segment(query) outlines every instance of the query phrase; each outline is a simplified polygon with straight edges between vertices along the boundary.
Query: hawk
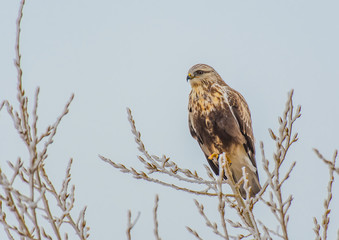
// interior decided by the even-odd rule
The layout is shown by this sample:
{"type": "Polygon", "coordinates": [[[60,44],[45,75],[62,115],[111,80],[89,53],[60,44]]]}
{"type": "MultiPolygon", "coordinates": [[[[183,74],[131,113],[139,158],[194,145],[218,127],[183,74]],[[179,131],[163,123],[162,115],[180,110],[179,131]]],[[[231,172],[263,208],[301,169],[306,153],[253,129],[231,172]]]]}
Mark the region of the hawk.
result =
{"type": "MultiPolygon", "coordinates": [[[[258,174],[256,166],[254,141],[250,111],[244,97],[238,92],[227,85],[216,71],[212,67],[205,64],[197,64],[189,69],[187,79],[190,83],[192,89],[189,95],[188,111],[189,127],[192,137],[197,140],[200,147],[204,153],[211,168],[217,176],[219,173],[219,165],[217,159],[219,154],[226,153],[226,157],[230,164],[230,168],[235,182],[238,182],[243,175],[242,170],[243,166],[248,174],[249,184],[251,188],[250,195],[253,196],[260,191],[260,187],[258,174]]],[[[241,184],[240,192],[244,199],[246,196],[246,192],[241,184]]]]}

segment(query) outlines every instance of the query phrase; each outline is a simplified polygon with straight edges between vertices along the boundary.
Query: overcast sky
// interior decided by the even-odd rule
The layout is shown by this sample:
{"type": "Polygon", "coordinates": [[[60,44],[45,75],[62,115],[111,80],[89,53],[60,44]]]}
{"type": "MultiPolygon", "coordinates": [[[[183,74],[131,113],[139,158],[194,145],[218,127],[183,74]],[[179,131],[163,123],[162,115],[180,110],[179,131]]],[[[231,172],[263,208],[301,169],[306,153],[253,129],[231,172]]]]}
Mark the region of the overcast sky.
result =
{"type": "MultiPolygon", "coordinates": [[[[133,232],[134,239],[153,239],[152,211],[155,193],[160,195],[159,217],[160,233],[163,239],[194,239],[185,229],[186,225],[196,229],[203,238],[212,239],[213,234],[205,226],[192,201],[196,197],[170,189],[141,181],[119,172],[98,158],[98,153],[128,166],[139,166],[136,157],[138,153],[127,119],[126,106],[131,108],[147,149],[151,154],[160,155],[165,154],[185,168],[194,169],[203,174],[206,161],[198,145],[189,133],[187,119],[187,106],[190,87],[186,80],[188,68],[197,63],[205,63],[214,67],[228,84],[243,94],[251,110],[257,150],[260,140],[264,142],[269,159],[275,146],[269,138],[268,128],[276,129],[278,115],[282,113],[289,89],[295,88],[295,103],[302,105],[302,118],[294,125],[300,139],[288,155],[287,165],[296,160],[297,165],[284,189],[286,194],[294,194],[289,226],[291,239],[313,239],[313,216],[321,217],[328,178],[328,170],[313,153],[312,148],[316,147],[328,158],[332,157],[334,149],[338,148],[339,90],[339,2],[306,0],[262,1],[199,0],[183,1],[136,0],[58,1],[28,0],[25,6],[22,27],[21,49],[24,87],[32,100],[36,87],[40,85],[39,120],[38,126],[42,132],[62,111],[64,105],[73,92],[75,97],[68,114],[60,125],[54,144],[50,148],[46,166],[52,178],[60,184],[69,158],[74,157],[72,181],[76,186],[76,204],[79,208],[88,205],[87,219],[92,239],[126,239],[125,234],[128,208],[134,213],[141,212],[141,216],[133,232]]],[[[13,63],[16,22],[19,1],[2,0],[0,6],[0,101],[7,99],[16,106],[16,70],[13,63]]],[[[15,161],[19,155],[28,158],[24,146],[14,129],[8,114],[4,110],[0,112],[0,163],[2,168],[7,160],[15,161]]],[[[211,218],[218,220],[216,199],[198,198],[204,202],[211,218]]],[[[332,225],[329,230],[329,239],[335,239],[339,219],[338,206],[332,213],[332,225]]],[[[267,208],[257,215],[265,222],[275,221],[270,212],[267,208]]],[[[261,153],[257,151],[257,159],[261,181],[266,179],[261,164],[261,153]]],[[[339,184],[335,181],[333,206],[339,204],[339,184]]],[[[0,239],[5,233],[0,229],[0,239]]],[[[231,210],[227,210],[227,215],[232,216],[231,210]]]]}

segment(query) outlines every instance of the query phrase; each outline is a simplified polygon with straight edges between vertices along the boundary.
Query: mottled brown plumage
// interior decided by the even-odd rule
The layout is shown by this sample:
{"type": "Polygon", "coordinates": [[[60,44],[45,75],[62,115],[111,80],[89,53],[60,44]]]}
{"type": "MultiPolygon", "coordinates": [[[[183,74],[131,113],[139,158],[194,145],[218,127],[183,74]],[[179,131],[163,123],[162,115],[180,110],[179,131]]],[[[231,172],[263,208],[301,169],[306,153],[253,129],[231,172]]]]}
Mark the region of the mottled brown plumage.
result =
{"type": "MultiPolygon", "coordinates": [[[[242,168],[245,167],[251,188],[251,196],[253,196],[260,190],[260,186],[256,167],[254,139],[253,134],[251,116],[247,103],[241,94],[227,85],[213,68],[204,64],[196,64],[189,70],[187,78],[191,85],[192,89],[189,96],[189,103],[188,107],[189,113],[189,127],[191,134],[198,142],[207,159],[208,162],[213,171],[218,175],[219,171],[218,162],[214,159],[208,159],[212,154],[220,154],[224,152],[231,163],[231,169],[233,177],[236,182],[242,177],[242,168]]],[[[244,198],[246,193],[241,185],[240,192],[244,198]]]]}

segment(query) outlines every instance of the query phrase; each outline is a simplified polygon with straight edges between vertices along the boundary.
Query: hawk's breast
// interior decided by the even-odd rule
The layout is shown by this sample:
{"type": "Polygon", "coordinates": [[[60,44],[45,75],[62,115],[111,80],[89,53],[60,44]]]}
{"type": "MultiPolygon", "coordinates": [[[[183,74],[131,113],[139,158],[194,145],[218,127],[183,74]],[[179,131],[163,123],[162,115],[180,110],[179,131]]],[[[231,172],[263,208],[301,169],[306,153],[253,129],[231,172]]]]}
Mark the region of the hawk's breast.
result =
{"type": "Polygon", "coordinates": [[[189,122],[192,136],[198,141],[200,146],[204,152],[206,156],[216,153],[219,154],[223,152],[228,152],[236,145],[244,143],[244,138],[240,131],[238,123],[228,103],[226,92],[221,88],[216,88],[204,89],[199,87],[192,89],[189,99],[189,122]]]}

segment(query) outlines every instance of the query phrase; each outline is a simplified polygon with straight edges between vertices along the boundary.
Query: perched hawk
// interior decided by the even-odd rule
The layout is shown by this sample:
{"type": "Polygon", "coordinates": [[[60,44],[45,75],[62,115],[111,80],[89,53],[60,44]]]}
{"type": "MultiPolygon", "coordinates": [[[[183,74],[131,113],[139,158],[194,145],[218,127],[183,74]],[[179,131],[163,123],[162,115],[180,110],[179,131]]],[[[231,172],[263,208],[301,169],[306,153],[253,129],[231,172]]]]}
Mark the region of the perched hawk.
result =
{"type": "MultiPolygon", "coordinates": [[[[246,102],[241,94],[227,85],[213,68],[204,64],[197,64],[190,68],[187,78],[191,85],[192,89],[189,96],[189,102],[188,106],[189,114],[189,126],[192,137],[196,139],[205,155],[210,166],[217,176],[219,173],[219,165],[217,159],[219,154],[226,153],[227,160],[230,162],[230,166],[234,180],[237,183],[242,176],[242,168],[245,167],[251,188],[251,197],[260,191],[260,187],[255,158],[255,150],[250,111],[246,102]]],[[[246,194],[242,185],[240,189],[241,196],[245,198],[246,194]]]]}

